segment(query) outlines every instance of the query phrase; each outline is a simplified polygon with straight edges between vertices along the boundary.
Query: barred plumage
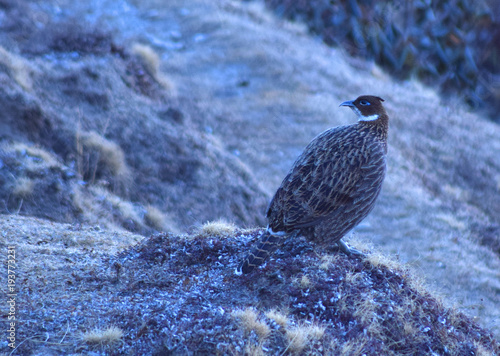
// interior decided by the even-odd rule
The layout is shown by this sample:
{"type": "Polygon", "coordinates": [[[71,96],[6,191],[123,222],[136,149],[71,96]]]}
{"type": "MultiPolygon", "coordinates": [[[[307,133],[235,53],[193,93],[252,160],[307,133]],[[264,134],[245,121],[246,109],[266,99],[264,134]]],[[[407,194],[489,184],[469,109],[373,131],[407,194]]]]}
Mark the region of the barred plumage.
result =
{"type": "Polygon", "coordinates": [[[237,273],[249,273],[277,249],[284,240],[294,234],[300,234],[319,244],[330,244],[339,243],[345,253],[358,252],[344,245],[341,238],[363,220],[371,211],[380,192],[386,169],[388,117],[381,103],[384,99],[374,96],[360,96],[356,100],[344,102],[340,106],[350,106],[358,116],[359,121],[355,124],[330,129],[317,136],[305,149],[295,162],[271,201],[266,214],[269,222],[268,229],[257,246],[243,261],[237,269],[237,273]]]}

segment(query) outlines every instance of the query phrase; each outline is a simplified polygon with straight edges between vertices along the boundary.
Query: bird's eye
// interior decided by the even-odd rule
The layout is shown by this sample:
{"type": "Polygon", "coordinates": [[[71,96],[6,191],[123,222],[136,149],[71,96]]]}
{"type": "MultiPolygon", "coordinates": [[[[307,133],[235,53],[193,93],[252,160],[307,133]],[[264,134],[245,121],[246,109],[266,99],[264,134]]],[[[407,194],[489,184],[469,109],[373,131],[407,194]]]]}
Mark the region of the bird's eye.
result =
{"type": "Polygon", "coordinates": [[[360,105],[365,106],[371,105],[369,101],[365,100],[361,100],[360,103],[360,105]]]}

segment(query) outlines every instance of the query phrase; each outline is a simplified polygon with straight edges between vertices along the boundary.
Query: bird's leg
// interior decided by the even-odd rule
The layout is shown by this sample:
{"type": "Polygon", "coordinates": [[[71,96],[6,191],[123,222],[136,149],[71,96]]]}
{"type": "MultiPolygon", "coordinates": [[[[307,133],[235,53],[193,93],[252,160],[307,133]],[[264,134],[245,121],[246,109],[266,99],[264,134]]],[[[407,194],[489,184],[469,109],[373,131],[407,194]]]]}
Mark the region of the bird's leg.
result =
{"type": "Polygon", "coordinates": [[[340,250],[349,256],[353,255],[360,256],[366,256],[364,253],[352,247],[349,247],[344,241],[340,240],[337,243],[338,246],[340,250]]]}

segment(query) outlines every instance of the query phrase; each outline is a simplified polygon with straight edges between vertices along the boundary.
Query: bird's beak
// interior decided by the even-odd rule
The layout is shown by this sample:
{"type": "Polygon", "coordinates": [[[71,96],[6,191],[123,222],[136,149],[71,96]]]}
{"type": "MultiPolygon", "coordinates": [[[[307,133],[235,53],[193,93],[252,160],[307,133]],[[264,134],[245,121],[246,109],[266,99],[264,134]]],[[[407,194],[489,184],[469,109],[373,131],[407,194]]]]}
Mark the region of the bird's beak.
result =
{"type": "Polygon", "coordinates": [[[339,106],[343,106],[354,107],[353,100],[349,101],[346,101],[340,104],[339,106]]]}

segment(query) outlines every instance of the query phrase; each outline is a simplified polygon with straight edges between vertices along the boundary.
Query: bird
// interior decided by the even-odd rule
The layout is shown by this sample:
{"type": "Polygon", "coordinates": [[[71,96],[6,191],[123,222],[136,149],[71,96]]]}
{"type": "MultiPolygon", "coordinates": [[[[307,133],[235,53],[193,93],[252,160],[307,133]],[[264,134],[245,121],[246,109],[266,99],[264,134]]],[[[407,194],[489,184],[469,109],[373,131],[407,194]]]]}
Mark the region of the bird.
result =
{"type": "Polygon", "coordinates": [[[318,245],[326,247],[335,244],[347,255],[363,255],[360,251],[348,246],[341,239],[365,218],[373,209],[380,192],[386,171],[387,142],[389,118],[382,104],[384,99],[371,95],[363,95],[353,100],[342,102],[339,107],[350,107],[358,117],[358,123],[330,128],[314,138],[306,147],[283,180],[269,204],[266,213],[268,225],[258,243],[241,262],[235,271],[238,275],[250,273],[257,267],[263,264],[269,256],[275,252],[286,239],[301,235],[318,245]]]}

